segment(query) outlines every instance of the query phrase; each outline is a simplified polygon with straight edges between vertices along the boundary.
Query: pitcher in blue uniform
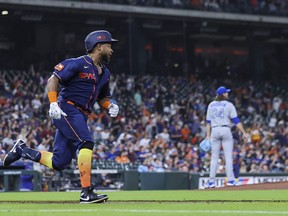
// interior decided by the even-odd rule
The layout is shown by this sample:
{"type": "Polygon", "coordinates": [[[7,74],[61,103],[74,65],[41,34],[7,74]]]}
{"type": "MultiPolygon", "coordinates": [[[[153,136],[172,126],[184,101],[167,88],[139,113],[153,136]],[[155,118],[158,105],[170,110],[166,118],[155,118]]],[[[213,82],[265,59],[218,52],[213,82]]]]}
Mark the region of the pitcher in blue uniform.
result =
{"type": "Polygon", "coordinates": [[[82,189],[80,196],[80,203],[101,203],[108,199],[107,195],[98,194],[93,192],[93,186],[91,186],[91,172],[92,152],[94,143],[87,126],[87,120],[88,116],[92,111],[95,102],[108,111],[111,117],[117,117],[119,110],[118,105],[114,104],[110,101],[111,96],[109,87],[110,73],[105,64],[109,62],[113,52],[111,45],[117,40],[113,39],[110,33],[104,30],[100,30],[89,33],[84,41],[87,55],[76,58],[67,59],[55,66],[54,71],[47,84],[48,96],[50,103],[49,116],[52,118],[54,126],[57,128],[54,143],[54,148],[53,153],[45,151],[38,151],[30,148],[21,140],[17,140],[14,146],[4,159],[4,165],[8,166],[15,161],[22,157],[42,164],[50,168],[61,171],[69,164],[75,155],[77,150],[79,150],[77,161],[82,189]],[[61,90],[58,92],[59,86],[61,90]]]}

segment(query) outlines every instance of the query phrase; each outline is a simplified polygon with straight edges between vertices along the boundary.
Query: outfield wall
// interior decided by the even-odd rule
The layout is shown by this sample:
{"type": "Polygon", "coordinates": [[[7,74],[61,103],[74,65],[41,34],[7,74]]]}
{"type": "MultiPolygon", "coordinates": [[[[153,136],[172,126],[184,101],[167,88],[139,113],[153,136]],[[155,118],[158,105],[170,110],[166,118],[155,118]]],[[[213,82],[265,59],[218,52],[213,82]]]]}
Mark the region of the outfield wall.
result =
{"type": "Polygon", "coordinates": [[[6,192],[11,191],[21,191],[21,190],[25,191],[25,188],[23,188],[23,181],[31,181],[31,189],[29,186],[29,190],[37,191],[41,191],[42,189],[42,177],[40,173],[34,170],[0,170],[0,184],[1,190],[6,192]]]}
{"type": "MultiPolygon", "coordinates": [[[[207,174],[180,172],[179,172],[147,173],[139,173],[136,171],[125,171],[123,177],[124,183],[123,190],[167,190],[204,189],[206,184],[209,179],[209,175],[207,174]]],[[[255,173],[244,173],[240,175],[238,180],[240,185],[256,184],[260,183],[271,182],[275,182],[288,181],[288,173],[267,173],[263,174],[255,173]]],[[[227,180],[224,174],[218,174],[216,180],[216,187],[224,187],[227,180]]]]}
{"type": "MultiPolygon", "coordinates": [[[[204,174],[183,172],[157,172],[159,173],[150,172],[140,173],[135,170],[126,171],[112,170],[92,170],[92,176],[103,173],[117,175],[122,186],[117,189],[124,190],[183,190],[204,189],[209,179],[208,173],[204,174]]],[[[23,177],[29,177],[33,183],[32,191],[42,191],[43,184],[42,183],[43,179],[40,173],[36,171],[20,170],[0,170],[0,184],[2,191],[21,191],[23,188],[23,181],[23,177]]],[[[239,185],[245,185],[272,182],[277,182],[288,181],[288,173],[267,173],[263,174],[255,173],[242,173],[239,178],[239,185]]],[[[216,187],[224,187],[227,180],[224,174],[218,174],[216,180],[216,187]]],[[[74,178],[77,182],[79,179],[79,171],[66,170],[62,172],[70,175],[70,179],[74,178]]],[[[64,179],[58,179],[59,183],[64,181],[64,179]]],[[[46,190],[51,190],[51,187],[46,190]]]]}

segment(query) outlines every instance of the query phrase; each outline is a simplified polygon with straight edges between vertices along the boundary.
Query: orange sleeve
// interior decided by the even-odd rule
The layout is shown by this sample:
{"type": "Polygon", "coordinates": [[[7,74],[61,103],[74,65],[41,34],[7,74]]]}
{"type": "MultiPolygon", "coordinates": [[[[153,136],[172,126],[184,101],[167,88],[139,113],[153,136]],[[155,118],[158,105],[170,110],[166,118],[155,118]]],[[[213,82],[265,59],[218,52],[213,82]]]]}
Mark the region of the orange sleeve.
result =
{"type": "Polygon", "coordinates": [[[57,102],[58,94],[56,91],[50,91],[49,93],[48,91],[48,96],[50,103],[57,102]]]}

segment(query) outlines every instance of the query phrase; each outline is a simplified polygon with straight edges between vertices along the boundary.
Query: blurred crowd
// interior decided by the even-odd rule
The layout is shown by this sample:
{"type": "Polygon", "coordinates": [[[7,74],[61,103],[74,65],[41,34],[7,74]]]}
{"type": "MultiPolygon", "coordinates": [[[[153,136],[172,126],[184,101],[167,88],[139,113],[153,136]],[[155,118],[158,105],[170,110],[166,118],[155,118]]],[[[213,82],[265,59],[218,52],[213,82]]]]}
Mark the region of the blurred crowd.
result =
{"type": "MultiPolygon", "coordinates": [[[[275,83],[271,81],[225,80],[208,79],[200,80],[193,76],[189,77],[141,76],[128,76],[124,74],[117,74],[112,76],[110,85],[113,98],[120,108],[120,114],[117,118],[113,119],[95,104],[95,110],[89,117],[88,124],[95,143],[93,154],[93,164],[108,162],[114,166],[119,165],[137,165],[124,167],[136,168],[140,172],[161,172],[166,171],[209,172],[210,154],[199,151],[199,143],[205,138],[205,117],[207,105],[215,96],[215,89],[221,84],[233,89],[229,99],[235,104],[240,118],[250,136],[248,143],[244,143],[235,127],[231,125],[233,132],[235,149],[234,154],[234,163],[240,164],[240,173],[249,173],[288,172],[288,96],[287,85],[283,80],[275,83]]],[[[0,154],[1,160],[11,148],[15,139],[23,139],[30,147],[42,150],[52,151],[53,141],[55,130],[48,115],[49,104],[45,88],[47,80],[52,72],[36,72],[32,66],[28,71],[2,70],[0,74],[0,143],[0,154]]],[[[225,173],[224,158],[222,152],[218,173],[225,173]]]]}

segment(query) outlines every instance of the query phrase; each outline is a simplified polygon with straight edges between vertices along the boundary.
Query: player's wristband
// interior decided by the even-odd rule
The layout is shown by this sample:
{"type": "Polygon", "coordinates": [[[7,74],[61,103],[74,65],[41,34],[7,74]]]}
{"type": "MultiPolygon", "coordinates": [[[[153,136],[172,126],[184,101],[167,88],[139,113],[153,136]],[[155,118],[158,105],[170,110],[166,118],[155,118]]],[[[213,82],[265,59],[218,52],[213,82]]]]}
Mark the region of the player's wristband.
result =
{"type": "Polygon", "coordinates": [[[57,102],[57,97],[58,99],[57,92],[55,91],[50,91],[49,93],[48,91],[48,96],[50,103],[57,102]]]}
{"type": "Polygon", "coordinates": [[[106,109],[108,109],[108,108],[110,105],[111,104],[109,100],[107,100],[103,102],[102,107],[106,109]]]}

